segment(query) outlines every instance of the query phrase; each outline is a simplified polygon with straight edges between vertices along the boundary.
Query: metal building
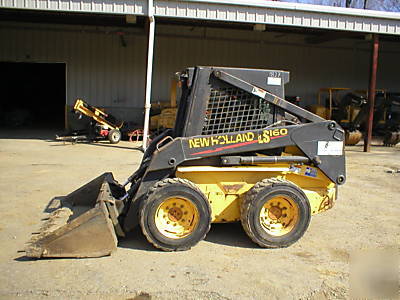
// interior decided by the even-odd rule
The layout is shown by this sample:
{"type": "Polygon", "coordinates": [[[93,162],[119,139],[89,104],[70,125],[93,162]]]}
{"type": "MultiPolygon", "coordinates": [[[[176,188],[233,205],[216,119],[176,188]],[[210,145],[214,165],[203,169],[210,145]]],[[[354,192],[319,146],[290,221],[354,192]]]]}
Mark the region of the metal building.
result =
{"type": "MultiPolygon", "coordinates": [[[[0,0],[0,65],[1,81],[7,91],[5,98],[12,99],[11,103],[30,102],[30,108],[39,103],[45,103],[54,118],[63,124],[66,115],[72,125],[76,120],[69,112],[76,98],[81,98],[114,114],[119,118],[139,124],[143,122],[145,99],[155,102],[168,101],[170,83],[173,73],[191,65],[211,65],[281,69],[291,71],[291,81],[286,87],[286,94],[303,97],[303,105],[315,103],[319,87],[335,86],[362,89],[368,89],[372,34],[379,34],[381,43],[377,87],[398,91],[397,76],[400,47],[398,40],[400,33],[400,14],[394,13],[257,0],[236,1],[216,0],[183,0],[177,1],[111,0],[0,0]],[[152,33],[155,26],[154,55],[148,59],[147,51],[149,42],[151,51],[152,33]],[[35,93],[36,89],[28,89],[28,84],[41,88],[41,92],[35,93]],[[146,81],[146,75],[153,71],[151,80],[146,81]],[[21,93],[22,86],[31,94],[21,93]],[[64,93],[55,94],[64,88],[64,93]]],[[[10,101],[2,100],[1,106],[10,106],[10,101]]]]}

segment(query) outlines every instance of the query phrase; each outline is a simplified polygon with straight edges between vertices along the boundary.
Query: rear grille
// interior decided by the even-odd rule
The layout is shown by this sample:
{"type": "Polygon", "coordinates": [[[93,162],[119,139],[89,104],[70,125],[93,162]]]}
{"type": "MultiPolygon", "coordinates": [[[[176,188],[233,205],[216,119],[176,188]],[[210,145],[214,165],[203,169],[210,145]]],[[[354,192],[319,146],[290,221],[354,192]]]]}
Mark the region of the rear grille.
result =
{"type": "Polygon", "coordinates": [[[260,129],[265,127],[273,122],[274,110],[273,112],[274,107],[264,100],[253,95],[241,89],[230,87],[225,88],[211,89],[211,92],[207,107],[205,124],[201,133],[205,135],[226,133],[240,131],[260,129]]]}

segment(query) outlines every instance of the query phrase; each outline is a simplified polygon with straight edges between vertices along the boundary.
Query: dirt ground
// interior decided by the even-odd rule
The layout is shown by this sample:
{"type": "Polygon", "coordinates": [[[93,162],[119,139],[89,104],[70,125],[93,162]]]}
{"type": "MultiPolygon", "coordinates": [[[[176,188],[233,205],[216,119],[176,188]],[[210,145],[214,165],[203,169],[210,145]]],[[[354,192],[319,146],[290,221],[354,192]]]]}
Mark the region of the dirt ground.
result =
{"type": "Polygon", "coordinates": [[[88,299],[339,299],[349,298],[349,255],[354,250],[393,247],[400,246],[400,208],[399,193],[400,173],[389,173],[390,170],[400,169],[400,147],[389,148],[374,146],[371,153],[363,153],[361,146],[347,147],[347,183],[339,189],[339,198],[336,205],[332,210],[313,217],[308,231],[300,241],[288,248],[273,250],[259,248],[248,239],[239,224],[213,225],[205,240],[189,251],[174,253],[159,252],[147,243],[138,229],[119,243],[118,251],[108,257],[93,259],[55,259],[29,260],[20,252],[30,237],[40,227],[41,219],[45,217],[44,208],[53,197],[64,195],[105,171],[113,171],[117,180],[123,181],[136,169],[142,154],[135,143],[122,142],[117,145],[105,143],[71,145],[52,141],[54,134],[50,132],[0,131],[0,299],[35,299],[39,298],[88,299]]]}

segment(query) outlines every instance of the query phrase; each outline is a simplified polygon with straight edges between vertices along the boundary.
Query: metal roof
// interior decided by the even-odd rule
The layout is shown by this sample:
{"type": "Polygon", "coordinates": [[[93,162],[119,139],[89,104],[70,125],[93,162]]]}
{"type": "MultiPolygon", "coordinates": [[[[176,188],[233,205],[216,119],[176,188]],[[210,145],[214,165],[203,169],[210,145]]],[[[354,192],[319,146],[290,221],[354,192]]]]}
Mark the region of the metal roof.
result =
{"type": "MultiPolygon", "coordinates": [[[[154,14],[158,17],[167,17],[180,19],[209,20],[231,22],[270,24],[276,25],[349,31],[385,34],[400,35],[400,13],[386,12],[356,9],[314,5],[258,0],[238,0],[234,1],[222,0],[154,0],[154,14]]],[[[147,15],[147,5],[148,1],[144,0],[17,0],[0,0],[0,8],[7,8],[54,11],[121,14],[129,14],[141,16],[147,15]]]]}

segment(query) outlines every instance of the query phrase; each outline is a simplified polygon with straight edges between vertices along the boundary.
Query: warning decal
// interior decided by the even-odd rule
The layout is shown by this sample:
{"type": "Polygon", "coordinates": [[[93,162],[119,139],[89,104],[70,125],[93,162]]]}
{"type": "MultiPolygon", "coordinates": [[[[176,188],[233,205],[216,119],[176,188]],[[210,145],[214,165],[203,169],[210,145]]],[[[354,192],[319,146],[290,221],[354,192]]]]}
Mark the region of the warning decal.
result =
{"type": "Polygon", "coordinates": [[[317,155],[343,155],[343,141],[318,141],[318,146],[317,155]]]}

